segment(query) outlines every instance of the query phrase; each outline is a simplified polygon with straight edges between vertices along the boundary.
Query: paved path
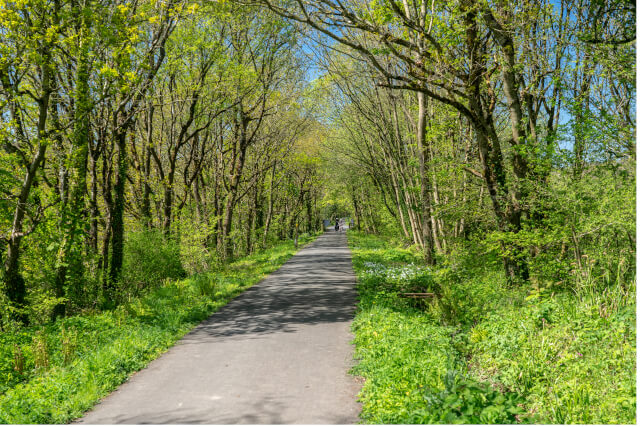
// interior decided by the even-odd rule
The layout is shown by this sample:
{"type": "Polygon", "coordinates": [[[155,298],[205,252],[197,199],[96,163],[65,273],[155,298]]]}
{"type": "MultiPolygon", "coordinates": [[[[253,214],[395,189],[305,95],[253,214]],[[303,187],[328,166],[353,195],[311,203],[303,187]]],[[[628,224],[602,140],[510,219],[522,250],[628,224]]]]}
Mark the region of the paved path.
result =
{"type": "Polygon", "coordinates": [[[277,271],[235,299],[197,327],[166,353],[134,376],[77,422],[90,424],[193,423],[216,424],[354,424],[358,422],[359,405],[355,401],[360,386],[347,372],[352,365],[352,350],[349,326],[353,317],[356,294],[354,289],[355,279],[344,233],[329,232],[321,236],[312,244],[301,250],[277,271]]]}

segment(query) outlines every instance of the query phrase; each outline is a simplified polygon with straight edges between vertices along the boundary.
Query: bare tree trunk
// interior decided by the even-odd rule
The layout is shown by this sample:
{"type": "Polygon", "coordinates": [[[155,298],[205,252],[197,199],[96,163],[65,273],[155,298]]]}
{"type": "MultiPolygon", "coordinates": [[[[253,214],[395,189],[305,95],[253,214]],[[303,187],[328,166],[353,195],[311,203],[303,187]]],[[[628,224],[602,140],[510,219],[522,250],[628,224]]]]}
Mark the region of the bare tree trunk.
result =
{"type": "Polygon", "coordinates": [[[125,195],[125,189],[127,169],[127,160],[126,143],[127,129],[120,126],[116,125],[115,144],[118,150],[117,159],[116,181],[114,188],[115,195],[112,214],[111,227],[111,255],[107,287],[107,292],[113,292],[120,279],[120,275],[123,263],[124,237],[124,217],[125,195]]]}
{"type": "Polygon", "coordinates": [[[274,193],[273,195],[274,187],[275,174],[276,166],[275,162],[271,170],[270,183],[269,181],[268,201],[267,214],[266,216],[264,229],[262,243],[263,248],[266,247],[266,241],[270,228],[272,220],[273,215],[274,199],[274,193]]]}
{"type": "Polygon", "coordinates": [[[169,172],[167,176],[167,181],[165,185],[164,191],[163,216],[163,229],[165,236],[169,236],[171,232],[172,217],[173,211],[174,190],[175,170],[175,160],[171,158],[169,172]]]}
{"type": "Polygon", "coordinates": [[[306,198],[306,202],[307,224],[307,231],[310,233],[314,232],[313,231],[313,226],[314,220],[313,222],[312,199],[312,195],[311,191],[309,191],[306,198]]]}
{"type": "Polygon", "coordinates": [[[240,180],[244,168],[246,151],[248,146],[247,135],[247,129],[248,119],[242,110],[242,106],[240,106],[239,113],[240,118],[238,123],[239,129],[238,140],[235,142],[236,148],[234,159],[232,163],[232,169],[228,192],[226,197],[224,209],[224,215],[222,225],[223,247],[222,254],[225,260],[231,259],[233,255],[233,248],[231,238],[231,232],[233,216],[235,207],[240,180]]]}
{"type": "Polygon", "coordinates": [[[248,207],[247,229],[246,234],[246,254],[248,255],[253,252],[253,236],[255,232],[256,222],[256,212],[258,208],[258,195],[257,184],[253,189],[252,193],[251,202],[252,205],[248,207]]]}
{"type": "Polygon", "coordinates": [[[402,230],[404,234],[405,238],[409,239],[410,237],[409,233],[406,226],[406,222],[404,213],[403,204],[399,194],[400,192],[398,184],[398,180],[393,167],[391,159],[387,159],[387,163],[390,169],[390,174],[393,192],[399,217],[399,221],[401,225],[402,230]]]}
{"type": "Polygon", "coordinates": [[[423,247],[425,262],[429,265],[435,265],[434,248],[434,240],[432,232],[431,219],[432,215],[431,200],[431,193],[429,175],[427,168],[428,148],[426,144],[426,128],[427,114],[426,95],[420,91],[417,95],[419,108],[418,115],[417,145],[419,161],[420,183],[421,229],[421,239],[423,243],[423,247]]]}
{"type": "Polygon", "coordinates": [[[153,142],[153,124],[154,108],[153,103],[149,102],[146,125],[147,125],[146,132],[146,145],[143,150],[144,164],[144,173],[143,178],[144,182],[143,186],[142,205],[142,212],[143,222],[146,228],[150,229],[152,224],[151,209],[150,202],[151,188],[149,182],[150,182],[151,166],[151,149],[153,142]]]}

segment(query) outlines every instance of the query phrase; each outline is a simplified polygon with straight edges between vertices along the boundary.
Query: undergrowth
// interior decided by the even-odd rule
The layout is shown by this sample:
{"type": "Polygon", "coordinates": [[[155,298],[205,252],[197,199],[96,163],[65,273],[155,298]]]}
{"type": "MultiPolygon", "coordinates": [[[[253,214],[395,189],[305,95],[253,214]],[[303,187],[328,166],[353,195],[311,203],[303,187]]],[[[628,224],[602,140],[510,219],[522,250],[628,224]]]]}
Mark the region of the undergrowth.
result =
{"type": "Polygon", "coordinates": [[[555,289],[540,287],[508,286],[501,272],[489,266],[442,265],[436,269],[425,267],[417,253],[379,237],[350,232],[349,239],[361,299],[353,326],[358,364],[352,372],[366,378],[360,397],[363,407],[362,420],[371,423],[635,423],[635,280],[603,283],[607,278],[589,276],[574,289],[555,289]],[[404,298],[399,295],[406,292],[429,292],[435,296],[425,299],[404,298]]]}
{"type": "MultiPolygon", "coordinates": [[[[0,335],[0,423],[10,424],[51,423],[66,423],[80,416],[100,399],[165,351],[198,323],[223,306],[236,296],[281,266],[295,251],[292,242],[286,242],[263,252],[242,259],[216,271],[198,274],[180,281],[169,281],[142,297],[132,298],[114,310],[90,313],[64,318],[39,328],[26,328],[0,335]]],[[[306,244],[314,238],[300,237],[300,244],[306,244]]]]}
{"type": "Polygon", "coordinates": [[[515,393],[503,393],[492,390],[489,385],[473,380],[466,372],[464,361],[456,347],[457,327],[439,322],[438,309],[427,309],[422,300],[412,300],[398,295],[405,292],[424,292],[441,293],[435,273],[426,267],[420,266],[420,258],[412,250],[395,247],[375,237],[350,232],[349,240],[353,256],[353,264],[358,278],[359,306],[352,328],[355,334],[356,358],[359,362],[352,372],[366,379],[359,398],[364,407],[360,417],[367,423],[422,423],[511,423],[522,410],[520,406],[522,399],[515,393]]]}

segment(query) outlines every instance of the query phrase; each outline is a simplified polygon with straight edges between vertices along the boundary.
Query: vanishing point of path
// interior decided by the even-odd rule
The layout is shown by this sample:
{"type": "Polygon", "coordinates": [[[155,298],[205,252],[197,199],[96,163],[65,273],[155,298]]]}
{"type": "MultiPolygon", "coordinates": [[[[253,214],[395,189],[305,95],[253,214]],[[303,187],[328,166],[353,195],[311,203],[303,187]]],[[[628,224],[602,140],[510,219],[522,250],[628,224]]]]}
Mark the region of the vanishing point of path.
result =
{"type": "Polygon", "coordinates": [[[277,271],[242,294],[198,326],[167,352],[133,377],[77,422],[94,424],[191,423],[216,424],[354,424],[358,422],[359,406],[355,400],[360,385],[347,372],[353,363],[349,327],[353,317],[356,299],[355,280],[345,234],[330,232],[321,236],[314,242],[301,250],[277,271]]]}

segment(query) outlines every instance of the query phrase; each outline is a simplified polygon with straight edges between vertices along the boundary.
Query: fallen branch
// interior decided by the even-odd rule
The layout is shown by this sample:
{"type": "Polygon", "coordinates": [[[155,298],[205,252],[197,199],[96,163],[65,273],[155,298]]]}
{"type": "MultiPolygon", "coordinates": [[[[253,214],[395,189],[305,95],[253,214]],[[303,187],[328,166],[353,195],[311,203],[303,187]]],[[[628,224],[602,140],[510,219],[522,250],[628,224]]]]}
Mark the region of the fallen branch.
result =
{"type": "Polygon", "coordinates": [[[399,296],[405,298],[428,298],[433,297],[436,295],[433,293],[426,292],[424,293],[400,293],[399,296]]]}

